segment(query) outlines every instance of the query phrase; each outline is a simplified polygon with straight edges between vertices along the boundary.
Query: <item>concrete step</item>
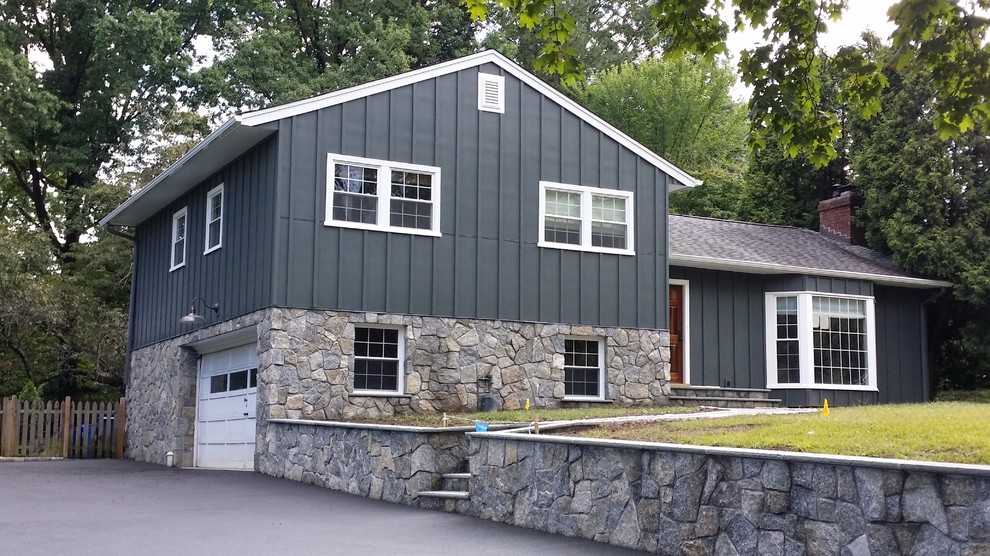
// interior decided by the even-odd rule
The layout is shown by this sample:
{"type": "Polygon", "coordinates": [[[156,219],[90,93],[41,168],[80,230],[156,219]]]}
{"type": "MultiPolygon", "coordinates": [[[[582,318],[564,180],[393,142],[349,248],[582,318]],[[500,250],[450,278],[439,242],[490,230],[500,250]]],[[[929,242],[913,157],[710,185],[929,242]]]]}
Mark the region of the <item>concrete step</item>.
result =
{"type": "Polygon", "coordinates": [[[764,389],[742,388],[727,388],[704,386],[671,386],[671,394],[675,396],[704,398],[708,397],[725,398],[754,399],[769,399],[770,390],[764,389]]]}
{"type": "Polygon", "coordinates": [[[709,406],[731,408],[772,408],[779,407],[781,399],[769,399],[725,397],[706,396],[702,397],[696,396],[670,396],[669,399],[674,405],[691,406],[709,406]]]}
{"type": "Polygon", "coordinates": [[[422,491],[417,494],[421,498],[438,498],[443,499],[466,500],[470,499],[470,493],[467,491],[452,491],[440,490],[438,491],[422,491]]]}
{"type": "Polygon", "coordinates": [[[443,473],[442,476],[443,479],[462,479],[466,480],[471,478],[471,473],[467,472],[463,473],[443,473]]]}

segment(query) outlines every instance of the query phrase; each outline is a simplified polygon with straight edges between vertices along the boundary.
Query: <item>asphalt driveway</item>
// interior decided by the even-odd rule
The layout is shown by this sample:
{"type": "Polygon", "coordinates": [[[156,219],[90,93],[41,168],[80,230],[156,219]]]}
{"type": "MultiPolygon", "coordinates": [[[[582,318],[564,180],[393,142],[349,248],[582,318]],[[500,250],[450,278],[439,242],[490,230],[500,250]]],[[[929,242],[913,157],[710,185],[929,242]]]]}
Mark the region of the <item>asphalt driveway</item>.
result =
{"type": "Polygon", "coordinates": [[[505,554],[561,554],[576,555],[640,554],[585,540],[566,538],[462,516],[376,501],[254,473],[173,469],[128,461],[106,460],[0,463],[0,553],[14,555],[231,555],[404,554],[484,555],[505,554]]]}

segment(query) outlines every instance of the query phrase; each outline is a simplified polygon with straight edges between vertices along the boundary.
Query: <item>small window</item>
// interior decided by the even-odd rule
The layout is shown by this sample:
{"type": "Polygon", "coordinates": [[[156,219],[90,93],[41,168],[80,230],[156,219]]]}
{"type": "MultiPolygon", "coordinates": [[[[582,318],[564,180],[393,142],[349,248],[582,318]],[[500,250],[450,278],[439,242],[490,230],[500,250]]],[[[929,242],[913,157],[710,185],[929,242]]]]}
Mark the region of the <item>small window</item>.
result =
{"type": "Polygon", "coordinates": [[[354,391],[401,393],[403,385],[404,338],[401,329],[369,327],[355,327],[354,358],[354,391]]]}
{"type": "Polygon", "coordinates": [[[874,298],[826,295],[809,292],[781,294],[767,294],[767,346],[768,386],[774,388],[820,388],[877,390],[874,298]]]}
{"type": "Polygon", "coordinates": [[[565,339],[564,368],[564,376],[565,398],[589,398],[600,399],[604,398],[603,380],[604,376],[602,350],[602,341],[598,339],[565,339]]]}
{"type": "Polygon", "coordinates": [[[170,272],[184,266],[186,257],[187,212],[187,208],[183,208],[173,215],[172,224],[171,259],[170,272]]]}
{"type": "Polygon", "coordinates": [[[229,378],[229,391],[248,389],[248,379],[249,371],[244,370],[230,373],[229,378]]]}
{"type": "Polygon", "coordinates": [[[440,168],[334,155],[328,157],[329,179],[327,197],[326,225],[426,235],[439,236],[439,208],[440,168]]]}
{"type": "Polygon", "coordinates": [[[223,200],[224,195],[223,184],[222,184],[211,190],[207,195],[206,224],[206,242],[204,254],[214,251],[222,246],[223,200]]]}
{"type": "Polygon", "coordinates": [[[504,90],[504,84],[505,80],[504,76],[484,73],[479,73],[478,87],[479,93],[478,108],[482,111],[501,113],[505,113],[504,90]]]}
{"type": "Polygon", "coordinates": [[[228,374],[222,374],[211,377],[210,388],[210,393],[222,393],[228,390],[228,374]]]}
{"type": "Polygon", "coordinates": [[[634,254],[632,213],[633,209],[633,194],[629,192],[608,190],[590,187],[541,182],[539,246],[620,254],[634,254]]]}

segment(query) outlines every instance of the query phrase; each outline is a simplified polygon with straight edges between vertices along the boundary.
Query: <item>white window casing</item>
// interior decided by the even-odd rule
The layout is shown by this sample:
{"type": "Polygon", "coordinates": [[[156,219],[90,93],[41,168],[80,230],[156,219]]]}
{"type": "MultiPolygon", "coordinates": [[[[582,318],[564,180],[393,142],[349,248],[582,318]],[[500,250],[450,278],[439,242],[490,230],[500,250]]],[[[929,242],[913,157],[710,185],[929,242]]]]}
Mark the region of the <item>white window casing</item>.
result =
{"type": "Polygon", "coordinates": [[[635,255],[634,221],[634,192],[541,181],[539,200],[539,234],[538,247],[626,255],[635,255]],[[621,248],[613,245],[621,239],[624,244],[621,248]],[[548,224],[554,224],[554,228],[548,230],[548,224]],[[555,237],[548,239],[551,232],[555,237]],[[621,238],[617,232],[622,231],[621,238]]]}
{"type": "Polygon", "coordinates": [[[604,337],[566,336],[565,341],[565,354],[564,372],[565,390],[564,401],[600,401],[605,399],[605,374],[606,370],[604,337]],[[592,354],[591,349],[595,350],[594,354],[595,360],[591,363],[585,359],[579,361],[575,360],[592,354]],[[587,374],[594,374],[594,380],[589,380],[587,374]]]}
{"type": "Polygon", "coordinates": [[[818,389],[837,390],[878,391],[875,308],[874,297],[803,291],[799,292],[774,292],[765,294],[765,342],[767,369],[767,389],[818,389]],[[779,298],[797,298],[797,335],[799,367],[799,380],[795,382],[782,382],[778,375],[778,313],[777,302],[779,298]],[[843,348],[822,345],[815,347],[815,331],[829,330],[823,324],[829,315],[817,314],[813,302],[815,298],[830,301],[847,301],[850,305],[863,306],[862,315],[852,310],[845,315],[834,314],[829,316],[848,320],[846,326],[852,326],[852,321],[861,320],[865,325],[865,331],[842,332],[852,337],[849,341],[859,345],[859,350],[853,347],[843,348]],[[851,363],[864,360],[866,365],[865,384],[857,384],[854,379],[848,383],[836,382],[831,378],[834,373],[847,377],[862,371],[862,366],[851,363]],[[829,367],[830,379],[825,380],[825,362],[818,365],[822,378],[816,378],[816,350],[820,358],[839,356],[843,363],[829,367]],[[865,358],[862,352],[865,339],[865,358]]]}
{"type": "Polygon", "coordinates": [[[388,326],[373,324],[355,324],[354,352],[351,368],[353,379],[353,395],[362,396],[400,396],[405,394],[406,336],[405,326],[388,326]],[[391,368],[394,364],[394,388],[388,383],[392,372],[385,373],[385,368],[391,368]],[[395,333],[393,338],[390,333],[395,333]]]}
{"type": "Polygon", "coordinates": [[[205,244],[204,255],[212,252],[222,247],[224,207],[225,203],[224,194],[224,185],[221,183],[207,193],[206,208],[205,244]]]}
{"type": "Polygon", "coordinates": [[[188,225],[187,208],[185,207],[175,213],[172,218],[172,230],[170,248],[170,272],[178,269],[184,266],[186,261],[186,247],[188,232],[188,225]]]}
{"type": "Polygon", "coordinates": [[[505,80],[504,76],[479,72],[478,77],[478,110],[483,111],[501,113],[505,113],[505,80]]]}
{"type": "Polygon", "coordinates": [[[330,153],[327,158],[326,204],[324,225],[369,230],[440,237],[440,217],[441,169],[437,167],[342,155],[330,153]],[[393,176],[399,178],[402,183],[393,183],[393,176]],[[428,219],[429,226],[421,226],[428,219]],[[338,171],[348,175],[338,176],[338,171]]]}

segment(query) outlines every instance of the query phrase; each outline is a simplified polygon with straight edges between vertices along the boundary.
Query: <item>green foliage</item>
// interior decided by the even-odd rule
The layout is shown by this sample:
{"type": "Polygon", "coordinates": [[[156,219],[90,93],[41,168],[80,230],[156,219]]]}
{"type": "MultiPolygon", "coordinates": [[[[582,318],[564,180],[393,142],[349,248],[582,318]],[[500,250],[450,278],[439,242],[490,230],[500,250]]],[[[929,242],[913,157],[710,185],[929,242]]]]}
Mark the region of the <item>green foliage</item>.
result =
{"type": "MultiPolygon", "coordinates": [[[[942,117],[933,108],[938,102],[930,73],[923,67],[911,66],[886,69],[890,86],[883,96],[884,111],[872,119],[851,118],[853,182],[867,199],[862,211],[870,244],[890,254],[906,270],[951,281],[955,287],[932,305],[930,328],[934,336],[935,367],[943,386],[960,387],[990,386],[990,198],[990,140],[985,134],[972,131],[962,132],[953,139],[944,141],[934,122],[942,117]]],[[[874,43],[868,55],[883,59],[889,56],[887,49],[874,43]]]]}
{"type": "Polygon", "coordinates": [[[17,396],[20,401],[35,402],[41,401],[41,395],[32,381],[28,381],[20,391],[17,396]]]}
{"type": "Polygon", "coordinates": [[[723,63],[685,57],[678,60],[646,59],[636,64],[627,63],[595,73],[589,82],[576,90],[577,99],[591,110],[655,152],[704,181],[704,185],[694,190],[679,192],[671,198],[672,211],[704,216],[735,217],[738,212],[747,160],[745,147],[746,123],[744,108],[730,99],[729,92],[735,81],[734,72],[723,63]]]}
{"type": "MultiPolygon", "coordinates": [[[[575,62],[579,61],[581,70],[586,76],[626,62],[633,62],[658,51],[650,43],[650,38],[656,34],[648,0],[561,0],[557,8],[573,16],[573,27],[567,44],[575,62]]],[[[560,86],[577,84],[577,73],[565,67],[563,72],[547,69],[551,66],[559,68],[559,58],[544,63],[541,59],[546,41],[519,23],[510,9],[492,5],[487,15],[486,33],[482,43],[484,47],[498,50],[529,70],[543,75],[544,79],[554,82],[566,74],[570,79],[560,79],[560,86]]]]}
{"type": "Polygon", "coordinates": [[[213,42],[219,60],[198,73],[201,98],[214,100],[219,96],[231,109],[254,108],[292,101],[439,62],[469,53],[475,49],[474,26],[466,10],[454,0],[385,0],[325,2],[284,0],[275,2],[257,1],[245,17],[229,25],[228,34],[213,42]]]}
{"type": "MultiPolygon", "coordinates": [[[[817,44],[829,21],[839,19],[846,8],[846,0],[658,0],[651,5],[658,33],[657,40],[667,56],[678,57],[691,53],[710,58],[726,52],[726,39],[730,29],[762,28],[765,44],[741,52],[739,67],[743,82],[754,89],[749,105],[750,133],[747,143],[754,152],[766,147],[768,140],[776,140],[790,158],[802,153],[819,168],[838,156],[835,144],[842,131],[840,114],[822,104],[823,64],[825,56],[817,44]],[[734,8],[731,23],[719,15],[729,6],[734,8]]],[[[842,75],[840,99],[866,118],[880,110],[878,100],[886,84],[881,68],[890,66],[922,68],[931,74],[936,118],[931,122],[943,139],[990,125],[990,43],[987,36],[990,20],[976,11],[990,7],[988,0],[901,0],[888,11],[895,24],[894,49],[886,59],[868,61],[853,50],[842,50],[834,59],[842,75]]],[[[543,45],[536,65],[560,73],[571,83],[580,77],[580,52],[570,45],[573,33],[568,26],[554,23],[563,7],[559,0],[498,0],[498,4],[507,9],[524,26],[534,28],[543,45]]],[[[487,3],[481,0],[462,0],[477,19],[488,15],[487,3]]]]}

